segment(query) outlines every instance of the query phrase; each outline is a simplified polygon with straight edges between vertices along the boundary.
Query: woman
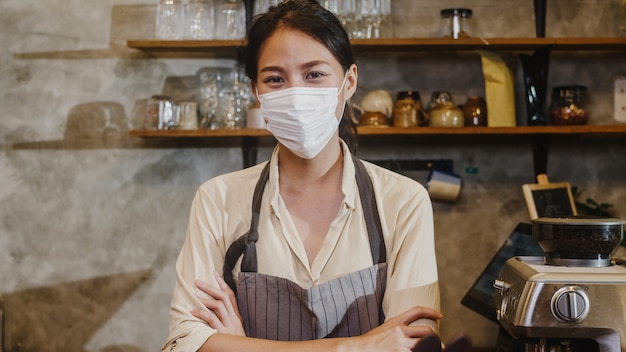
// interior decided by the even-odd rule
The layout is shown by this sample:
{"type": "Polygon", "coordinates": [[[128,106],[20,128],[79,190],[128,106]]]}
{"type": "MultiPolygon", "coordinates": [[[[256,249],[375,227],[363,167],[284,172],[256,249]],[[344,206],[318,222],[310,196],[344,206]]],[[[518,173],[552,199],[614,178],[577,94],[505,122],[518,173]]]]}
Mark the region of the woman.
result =
{"type": "Polygon", "coordinates": [[[177,262],[177,282],[171,306],[169,337],[163,351],[411,351],[420,339],[435,332],[440,318],[438,281],[434,245],[432,209],[426,190],[415,181],[356,158],[339,134],[339,125],[351,126],[349,117],[343,117],[346,102],[355,94],[358,76],[347,34],[337,19],[314,0],[289,0],[278,5],[254,20],[249,32],[246,69],[268,128],[279,142],[269,162],[209,180],[200,187],[193,201],[186,239],[177,262]]]}

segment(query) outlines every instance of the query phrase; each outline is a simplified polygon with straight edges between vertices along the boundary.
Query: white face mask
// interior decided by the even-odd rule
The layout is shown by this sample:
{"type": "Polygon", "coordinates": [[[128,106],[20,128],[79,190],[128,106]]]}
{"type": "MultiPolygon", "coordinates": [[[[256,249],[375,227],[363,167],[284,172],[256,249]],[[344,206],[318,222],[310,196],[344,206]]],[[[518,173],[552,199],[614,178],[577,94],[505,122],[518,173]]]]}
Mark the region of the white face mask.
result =
{"type": "Polygon", "coordinates": [[[267,124],[267,128],[279,142],[295,154],[305,159],[311,159],[320,153],[332,138],[339,125],[339,121],[335,113],[338,102],[338,88],[293,87],[259,95],[260,111],[267,124]]]}

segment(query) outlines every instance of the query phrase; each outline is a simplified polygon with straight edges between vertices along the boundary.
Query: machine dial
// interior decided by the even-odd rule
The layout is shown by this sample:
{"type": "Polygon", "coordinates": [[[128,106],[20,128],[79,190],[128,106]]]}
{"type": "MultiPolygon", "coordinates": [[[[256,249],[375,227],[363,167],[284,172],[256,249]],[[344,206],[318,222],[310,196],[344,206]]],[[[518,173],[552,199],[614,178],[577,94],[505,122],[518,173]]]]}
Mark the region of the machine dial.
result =
{"type": "Polygon", "coordinates": [[[583,320],[587,316],[590,306],[588,296],[581,287],[575,286],[566,286],[556,291],[552,298],[552,312],[555,317],[560,320],[570,322],[578,322],[583,320]]]}
{"type": "Polygon", "coordinates": [[[498,292],[501,299],[500,306],[496,310],[496,315],[498,320],[505,319],[507,311],[507,307],[509,298],[508,294],[509,292],[509,285],[505,281],[501,280],[495,280],[493,284],[494,288],[497,294],[498,292]]]}

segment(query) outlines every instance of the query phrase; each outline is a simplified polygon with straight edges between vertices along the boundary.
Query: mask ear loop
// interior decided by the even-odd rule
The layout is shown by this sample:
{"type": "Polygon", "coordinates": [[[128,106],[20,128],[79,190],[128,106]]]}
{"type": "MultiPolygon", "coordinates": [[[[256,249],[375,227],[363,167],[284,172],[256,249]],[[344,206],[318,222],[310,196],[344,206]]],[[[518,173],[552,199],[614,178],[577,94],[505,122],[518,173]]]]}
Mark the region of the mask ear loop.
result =
{"type": "MultiPolygon", "coordinates": [[[[347,80],[348,75],[349,71],[346,71],[345,75],[344,73],[344,77],[341,85],[337,92],[337,96],[339,96],[340,92],[342,91],[347,80]]],[[[343,104],[343,108],[341,109],[342,113],[340,117],[339,118],[340,122],[344,117],[345,111],[347,103],[348,102],[344,100],[343,104]]]]}
{"type": "Polygon", "coordinates": [[[344,75],[344,79],[343,77],[342,83],[337,92],[337,94],[338,96],[343,89],[345,84],[345,83],[347,80],[348,75],[348,71],[347,70],[345,74],[344,75]]]}
{"type": "MultiPolygon", "coordinates": [[[[343,89],[344,86],[348,76],[348,71],[345,72],[342,83],[337,92],[337,97],[338,97],[343,89]]],[[[343,118],[344,113],[345,115],[346,104],[347,106],[347,101],[344,100],[343,102],[343,106],[341,110],[342,111],[341,116],[337,117],[340,122],[343,118]]]]}
{"type": "MultiPolygon", "coordinates": [[[[253,91],[254,89],[254,92],[253,93],[256,98],[257,101],[260,107],[261,104],[261,100],[259,98],[258,92],[258,88],[255,83],[253,91]]],[[[266,124],[268,124],[266,127],[269,127],[268,121],[262,114],[262,117],[266,124]]]]}
{"type": "Polygon", "coordinates": [[[258,93],[258,88],[256,84],[254,86],[254,95],[257,100],[257,103],[258,101],[260,105],[260,101],[258,93]]]}

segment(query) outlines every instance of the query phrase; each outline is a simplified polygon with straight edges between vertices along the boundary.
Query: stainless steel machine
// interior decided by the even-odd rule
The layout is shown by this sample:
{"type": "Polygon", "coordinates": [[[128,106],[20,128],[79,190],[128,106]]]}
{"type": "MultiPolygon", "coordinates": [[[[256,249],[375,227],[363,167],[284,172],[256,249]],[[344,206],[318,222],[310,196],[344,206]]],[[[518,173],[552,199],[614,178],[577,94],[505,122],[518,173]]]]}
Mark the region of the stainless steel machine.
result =
{"type": "Polygon", "coordinates": [[[506,261],[494,285],[495,289],[494,298],[497,319],[501,327],[496,347],[496,351],[545,351],[556,352],[577,351],[626,352],[626,264],[610,256],[622,240],[625,221],[613,219],[570,218],[540,218],[533,221],[532,234],[544,251],[546,256],[516,256],[506,261]]]}

